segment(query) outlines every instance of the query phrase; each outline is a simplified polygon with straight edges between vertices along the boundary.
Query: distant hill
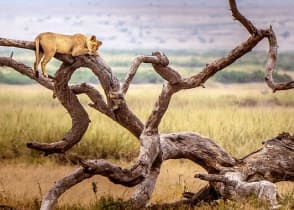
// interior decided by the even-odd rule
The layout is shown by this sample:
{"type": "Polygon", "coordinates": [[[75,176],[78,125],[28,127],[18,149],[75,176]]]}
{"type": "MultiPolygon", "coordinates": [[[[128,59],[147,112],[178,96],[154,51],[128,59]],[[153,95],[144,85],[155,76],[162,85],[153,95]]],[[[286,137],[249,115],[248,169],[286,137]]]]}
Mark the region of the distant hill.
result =
{"type": "MultiPolygon", "coordinates": [[[[55,0],[45,1],[33,0],[24,2],[23,0],[0,1],[1,12],[0,19],[1,37],[31,40],[40,32],[51,31],[68,34],[77,33],[95,34],[104,42],[103,49],[147,49],[154,50],[163,49],[186,50],[229,50],[248,37],[247,32],[237,23],[233,21],[228,6],[228,2],[224,0],[215,0],[211,1],[203,0],[163,0],[159,1],[151,0],[69,0],[59,1],[55,0]]],[[[271,24],[276,32],[280,51],[294,50],[294,19],[293,12],[294,0],[238,0],[241,11],[259,27],[266,28],[271,24]]],[[[267,49],[264,43],[256,48],[262,50],[267,49]]]]}

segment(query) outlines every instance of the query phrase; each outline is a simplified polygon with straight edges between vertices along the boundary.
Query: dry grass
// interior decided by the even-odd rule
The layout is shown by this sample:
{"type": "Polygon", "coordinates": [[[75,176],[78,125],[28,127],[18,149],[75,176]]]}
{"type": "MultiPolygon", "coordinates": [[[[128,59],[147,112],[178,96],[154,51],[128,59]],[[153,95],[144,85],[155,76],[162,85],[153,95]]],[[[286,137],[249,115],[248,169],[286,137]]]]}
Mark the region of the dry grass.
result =
{"type": "MultiPolygon", "coordinates": [[[[294,99],[289,91],[273,94],[261,84],[222,86],[211,84],[208,88],[182,92],[175,95],[160,127],[160,132],[194,131],[212,138],[235,157],[240,157],[256,149],[261,147],[261,141],[272,137],[283,131],[294,133],[294,99]]],[[[25,147],[26,141],[35,140],[48,142],[60,139],[70,127],[70,119],[65,111],[58,101],[51,98],[52,93],[38,86],[12,86],[0,85],[0,124],[1,128],[0,137],[0,157],[7,160],[0,163],[0,204],[5,201],[9,205],[25,206],[24,202],[28,201],[24,209],[31,205],[33,198],[37,202],[53,183],[76,168],[72,166],[62,166],[43,158],[36,152],[32,152],[25,147]],[[23,204],[15,204],[20,201],[23,204]]],[[[124,129],[94,110],[87,108],[92,122],[86,134],[82,140],[72,151],[85,156],[103,158],[111,158],[123,165],[136,157],[138,150],[138,141],[124,129]],[[114,132],[109,132],[110,128],[114,132]]],[[[188,161],[179,160],[164,163],[151,202],[170,202],[181,199],[181,194],[184,190],[197,191],[204,183],[192,178],[195,173],[203,170],[198,166],[188,161]]],[[[107,179],[97,176],[74,187],[61,198],[59,204],[64,205],[69,203],[83,204],[95,202],[95,196],[92,190],[92,182],[97,183],[98,191],[98,197],[108,195],[125,199],[129,198],[133,190],[111,184],[107,179]]],[[[132,85],[127,97],[128,104],[133,111],[144,120],[150,112],[160,90],[160,86],[148,85],[141,86],[132,85]]],[[[222,203],[217,206],[226,209],[255,209],[254,205],[246,202],[236,204],[222,203]]],[[[293,185],[287,182],[278,184],[280,193],[293,192],[293,185]]],[[[202,205],[199,209],[217,209],[213,207],[202,205]]],[[[85,97],[81,97],[82,102],[86,105],[88,101],[85,97]]],[[[293,195],[288,198],[292,202],[293,195]]]]}
{"type": "MultiPolygon", "coordinates": [[[[5,161],[0,164],[0,203],[7,205],[26,209],[30,209],[26,206],[32,205],[39,202],[44,194],[53,184],[56,181],[77,168],[76,166],[62,166],[50,161],[45,161],[41,164],[17,163],[13,163],[10,161],[5,161]]],[[[182,192],[189,191],[195,192],[205,185],[206,182],[193,178],[194,173],[204,172],[203,169],[189,161],[183,160],[169,160],[163,164],[155,189],[151,199],[151,203],[164,203],[176,201],[182,199],[182,192]]],[[[62,195],[59,201],[58,206],[64,206],[60,209],[65,209],[69,206],[87,206],[96,202],[102,196],[106,197],[110,195],[116,198],[120,198],[127,200],[131,195],[135,188],[127,188],[113,184],[105,178],[101,176],[95,176],[77,185],[62,195]],[[93,181],[97,186],[97,199],[92,189],[93,181]]],[[[278,184],[279,191],[282,195],[286,194],[293,193],[294,187],[293,183],[284,182],[278,184]]],[[[250,210],[255,204],[243,202],[238,204],[232,202],[226,203],[221,203],[224,201],[218,201],[220,206],[240,206],[240,209],[250,210]]],[[[202,205],[200,209],[219,209],[214,207],[206,205],[202,205]]],[[[119,163],[122,165],[126,165],[126,163],[119,163]]],[[[294,198],[290,197],[292,203],[294,198]]],[[[283,200],[287,199],[285,195],[283,200]]]]}
{"type": "MultiPolygon", "coordinates": [[[[180,131],[193,131],[212,138],[234,156],[240,157],[260,147],[263,140],[270,138],[284,131],[294,133],[294,99],[289,91],[274,93],[269,92],[267,88],[262,85],[214,86],[203,89],[199,88],[195,90],[184,91],[175,95],[168,110],[160,126],[161,133],[180,131]]],[[[50,142],[58,140],[67,132],[71,125],[70,118],[62,106],[58,103],[57,99],[53,100],[51,92],[37,86],[10,86],[0,85],[0,124],[1,128],[0,137],[0,157],[5,158],[25,157],[29,159],[39,156],[35,153],[25,148],[25,143],[34,140],[45,142],[50,142]]],[[[91,124],[83,139],[72,151],[90,157],[122,159],[133,160],[137,155],[139,145],[137,140],[128,132],[114,122],[86,105],[90,101],[85,97],[80,97],[90,115],[91,124]],[[108,133],[110,127],[113,132],[108,133]]],[[[131,109],[144,121],[152,109],[153,104],[159,94],[160,86],[150,85],[140,86],[132,85],[126,99],[131,109]]]]}
{"type": "MultiPolygon", "coordinates": [[[[20,198],[24,200],[32,200],[32,198],[36,198],[40,199],[48,189],[52,186],[54,182],[63,177],[67,174],[75,170],[78,166],[66,166],[58,165],[51,161],[46,161],[41,164],[19,163],[15,163],[5,161],[0,164],[0,193],[8,195],[16,200],[20,198]]],[[[198,172],[203,172],[203,169],[189,161],[177,160],[171,160],[164,163],[151,201],[154,202],[169,202],[179,200],[184,190],[195,191],[205,184],[203,183],[205,182],[194,179],[193,175],[198,172]]],[[[96,197],[92,190],[92,182],[97,183],[97,197],[112,195],[114,197],[119,198],[128,199],[134,190],[134,188],[126,188],[119,185],[115,185],[102,176],[95,176],[74,187],[64,194],[59,201],[59,205],[68,204],[87,204],[95,201],[96,197]]],[[[125,166],[127,163],[118,163],[125,166]]]]}

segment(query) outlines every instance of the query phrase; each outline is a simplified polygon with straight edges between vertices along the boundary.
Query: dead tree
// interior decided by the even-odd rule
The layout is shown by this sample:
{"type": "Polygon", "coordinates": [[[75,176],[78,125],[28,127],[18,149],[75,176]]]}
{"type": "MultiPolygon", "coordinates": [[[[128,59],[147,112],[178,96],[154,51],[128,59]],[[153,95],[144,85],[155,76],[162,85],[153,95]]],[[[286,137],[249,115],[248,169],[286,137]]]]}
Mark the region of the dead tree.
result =
{"type": "MultiPolygon", "coordinates": [[[[54,143],[46,143],[30,142],[26,144],[29,148],[41,151],[47,155],[53,153],[64,153],[80,141],[87,130],[90,121],[87,113],[76,96],[84,93],[92,102],[89,106],[104,114],[131,132],[140,142],[140,152],[136,162],[131,167],[122,168],[103,159],[91,160],[80,160],[81,167],[56,182],[44,197],[41,206],[41,210],[49,210],[53,208],[61,194],[73,186],[86,179],[98,174],[109,178],[111,182],[129,187],[137,186],[131,200],[135,209],[145,207],[151,196],[163,161],[170,159],[186,158],[205,168],[208,174],[196,174],[195,177],[208,181],[209,185],[195,193],[184,193],[186,199],[182,203],[193,205],[202,200],[207,201],[221,197],[226,199],[245,198],[253,193],[261,199],[267,200],[272,208],[278,208],[277,191],[274,183],[280,181],[294,181],[294,137],[287,133],[283,133],[264,142],[263,147],[241,159],[234,158],[212,140],[199,134],[188,132],[161,134],[158,129],[161,120],[169,106],[172,96],[179,91],[203,86],[208,79],[216,73],[234,62],[242,56],[249,52],[263,39],[268,39],[269,45],[268,59],[265,69],[265,80],[269,87],[274,91],[290,89],[294,87],[294,82],[282,83],[275,83],[272,76],[277,56],[277,41],[272,27],[265,29],[258,29],[244,16],[239,12],[234,0],[228,0],[233,17],[243,25],[249,33],[249,38],[233,49],[225,56],[206,65],[201,72],[186,78],[181,76],[176,70],[169,66],[169,60],[163,52],[155,52],[148,56],[143,55],[136,57],[122,85],[112,73],[111,68],[105,63],[101,57],[85,56],[73,57],[69,55],[55,54],[56,58],[63,62],[52,80],[42,76],[36,78],[31,67],[17,61],[10,57],[0,57],[0,66],[10,67],[36,81],[41,85],[53,91],[59,101],[68,112],[72,120],[72,127],[61,140],[54,143]],[[142,122],[129,108],[125,99],[129,86],[141,63],[151,63],[153,68],[166,82],[163,86],[160,94],[146,122],[142,122]],[[96,89],[88,84],[72,85],[67,84],[71,76],[79,67],[87,67],[97,76],[104,91],[104,96],[96,89]]],[[[35,42],[23,41],[0,38],[0,45],[35,50],[35,42]]]]}

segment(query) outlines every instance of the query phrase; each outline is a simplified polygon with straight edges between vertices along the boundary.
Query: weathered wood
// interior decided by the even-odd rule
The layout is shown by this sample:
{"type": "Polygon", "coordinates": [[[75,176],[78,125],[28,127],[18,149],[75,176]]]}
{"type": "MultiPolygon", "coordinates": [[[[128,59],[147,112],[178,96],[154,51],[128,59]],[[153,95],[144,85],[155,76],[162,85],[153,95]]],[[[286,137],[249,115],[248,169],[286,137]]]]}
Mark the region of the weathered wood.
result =
{"type": "Polygon", "coordinates": [[[180,133],[162,134],[161,137],[161,147],[163,160],[174,159],[188,159],[196,163],[201,166],[205,169],[210,173],[216,173],[228,167],[232,167],[237,163],[235,159],[230,156],[223,148],[216,144],[214,140],[208,138],[195,133],[189,132],[178,132],[180,133]]]}
{"type": "MultiPolygon", "coordinates": [[[[0,37],[0,46],[14,47],[19,48],[33,50],[35,50],[35,42],[29,41],[18,40],[3,38],[0,37]]],[[[72,63],[74,62],[74,58],[72,56],[68,55],[60,54],[61,53],[56,53],[54,57],[62,61],[63,62],[68,63],[72,63]]]]}
{"type": "Polygon", "coordinates": [[[285,90],[292,89],[294,88],[294,81],[291,81],[283,83],[276,83],[273,78],[273,72],[275,67],[277,56],[277,48],[278,50],[277,40],[274,32],[272,29],[272,27],[271,26],[268,32],[268,36],[269,48],[268,57],[265,69],[265,79],[266,83],[273,91],[274,92],[281,90],[285,90]]]}
{"type": "Polygon", "coordinates": [[[87,113],[83,107],[80,103],[76,95],[72,91],[68,85],[70,79],[72,74],[75,70],[81,66],[80,62],[76,62],[70,65],[63,63],[60,68],[55,74],[54,87],[54,92],[56,96],[60,102],[66,109],[71,117],[72,121],[72,127],[70,131],[65,135],[61,141],[52,143],[48,143],[28,142],[27,145],[29,148],[34,149],[45,152],[45,154],[58,153],[63,153],[79,142],[85,133],[88,127],[90,121],[87,113]]]}
{"type": "MultiPolygon", "coordinates": [[[[294,87],[294,83],[275,83],[272,76],[277,56],[277,42],[272,28],[263,30],[257,28],[244,16],[240,13],[234,0],[228,0],[233,17],[237,20],[246,28],[250,35],[248,39],[232,50],[225,56],[206,65],[201,72],[187,78],[182,77],[176,70],[169,66],[169,59],[163,52],[155,52],[150,55],[142,55],[135,58],[121,87],[118,80],[113,74],[111,69],[101,57],[85,56],[73,57],[69,55],[56,54],[55,57],[63,62],[61,66],[55,75],[53,81],[47,78],[34,76],[32,68],[22,63],[16,61],[11,57],[0,57],[0,66],[10,67],[21,73],[26,75],[48,89],[54,90],[54,94],[68,112],[72,119],[72,128],[61,141],[48,144],[35,142],[28,143],[29,147],[42,151],[48,154],[56,152],[61,153],[65,152],[81,140],[88,127],[90,121],[87,113],[79,101],[76,95],[85,93],[91,101],[90,106],[118,123],[134,135],[140,142],[140,152],[135,163],[129,167],[122,168],[105,160],[80,160],[81,167],[60,180],[48,191],[43,199],[41,207],[42,210],[52,210],[61,194],[80,182],[97,174],[107,177],[114,183],[123,185],[127,187],[136,186],[135,192],[131,198],[134,208],[138,209],[146,206],[153,192],[162,162],[169,159],[177,159],[184,158],[190,160],[206,169],[209,174],[199,174],[195,177],[209,181],[209,185],[198,192],[184,194],[189,200],[179,202],[173,205],[183,204],[194,205],[201,201],[210,201],[222,197],[227,199],[245,198],[252,193],[269,202],[272,208],[278,207],[276,186],[272,183],[279,181],[294,181],[294,137],[286,133],[264,142],[263,148],[240,159],[233,158],[213,140],[192,132],[184,132],[165,134],[161,134],[158,129],[162,119],[168,108],[173,95],[181,90],[195,88],[201,86],[217,72],[225,68],[250,51],[265,37],[269,40],[269,53],[265,76],[268,86],[274,90],[286,90],[294,87]],[[141,63],[150,63],[156,73],[166,81],[159,96],[156,101],[151,112],[144,123],[129,109],[125,97],[131,83],[141,63]],[[70,86],[68,82],[75,70],[80,67],[86,67],[90,69],[100,82],[104,92],[104,96],[95,88],[87,84],[74,85],[70,86]]],[[[35,50],[34,42],[16,40],[0,38],[0,46],[7,46],[35,50]]]]}
{"type": "Polygon", "coordinates": [[[251,181],[268,180],[274,183],[285,180],[290,181],[294,181],[294,136],[292,136],[288,133],[283,133],[275,137],[268,140],[263,143],[263,148],[257,152],[252,154],[241,160],[237,168],[247,176],[246,180],[251,181]]]}
{"type": "Polygon", "coordinates": [[[123,95],[121,92],[120,84],[118,80],[113,74],[111,69],[104,61],[101,57],[94,58],[92,57],[90,58],[85,56],[81,56],[80,58],[84,68],[85,67],[90,68],[95,75],[96,75],[100,82],[105,94],[108,106],[111,110],[114,115],[114,120],[124,127],[134,135],[138,138],[141,134],[144,127],[144,125],[141,121],[129,108],[123,95]]]}
{"type": "Polygon", "coordinates": [[[260,199],[269,202],[272,209],[277,209],[281,206],[278,205],[277,196],[277,187],[271,182],[265,180],[253,182],[247,182],[245,175],[239,172],[227,172],[223,175],[209,174],[198,174],[194,177],[214,183],[213,184],[214,188],[220,193],[223,198],[228,199],[233,199],[246,198],[250,196],[255,195],[260,199]]]}
{"type": "Polygon", "coordinates": [[[66,190],[75,185],[86,179],[87,179],[93,176],[92,174],[86,173],[85,173],[83,168],[80,168],[69,174],[62,179],[56,182],[52,188],[48,191],[42,201],[40,210],[49,210],[54,209],[54,205],[56,204],[57,200],[61,194],[65,192],[66,190]]]}
{"type": "Polygon", "coordinates": [[[232,16],[242,24],[247,30],[251,35],[256,35],[258,33],[258,29],[253,25],[251,21],[250,21],[244,16],[239,12],[237,5],[235,0],[229,0],[229,2],[230,8],[232,12],[232,16]]]}
{"type": "MultiPolygon", "coordinates": [[[[10,57],[0,57],[0,66],[5,67],[9,67],[24,75],[25,75],[39,83],[41,85],[47,88],[48,89],[53,90],[54,88],[53,82],[49,79],[45,77],[41,76],[37,78],[36,78],[32,68],[28,66],[27,65],[17,61],[10,57]]],[[[1,41],[1,37],[0,39],[1,41]]]]}
{"type": "Polygon", "coordinates": [[[211,185],[207,185],[202,188],[196,193],[186,192],[183,193],[183,197],[187,198],[188,199],[186,203],[188,203],[191,205],[195,205],[202,201],[206,202],[210,202],[218,199],[219,197],[220,199],[220,195],[211,185]]]}

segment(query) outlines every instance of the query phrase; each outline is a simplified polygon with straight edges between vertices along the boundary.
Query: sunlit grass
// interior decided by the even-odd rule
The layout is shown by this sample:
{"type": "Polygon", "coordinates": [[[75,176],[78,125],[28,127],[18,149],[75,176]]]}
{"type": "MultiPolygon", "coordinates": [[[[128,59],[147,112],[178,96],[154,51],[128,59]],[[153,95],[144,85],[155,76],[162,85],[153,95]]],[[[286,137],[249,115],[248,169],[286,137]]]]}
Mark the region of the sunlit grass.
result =
{"type": "MultiPolygon", "coordinates": [[[[169,109],[164,117],[160,126],[160,132],[165,133],[181,131],[193,131],[209,137],[213,139],[227,150],[233,156],[240,157],[260,147],[262,141],[272,137],[284,131],[294,133],[294,99],[289,92],[271,93],[263,85],[239,86],[221,86],[215,85],[204,89],[200,88],[178,93],[173,97],[169,109]]],[[[53,142],[61,139],[71,126],[71,120],[67,112],[59,103],[57,99],[52,99],[52,92],[38,86],[12,86],[0,85],[0,123],[1,127],[0,138],[0,156],[4,158],[27,157],[35,156],[37,153],[30,150],[25,147],[26,142],[30,141],[53,142]]],[[[89,114],[91,121],[90,126],[80,143],[74,147],[72,151],[89,157],[108,158],[118,159],[123,158],[130,160],[137,155],[139,145],[137,139],[125,129],[105,116],[87,106],[88,100],[84,95],[81,99],[89,114]]],[[[131,109],[145,122],[161,90],[161,85],[132,85],[127,95],[127,101],[131,109]]]]}
{"type": "MultiPolygon", "coordinates": [[[[193,131],[212,138],[232,155],[236,157],[241,157],[261,147],[262,141],[270,138],[284,131],[294,133],[294,99],[291,91],[280,92],[273,94],[262,84],[223,86],[211,83],[204,89],[200,88],[178,93],[173,97],[169,109],[164,117],[160,126],[160,132],[165,133],[181,131],[193,131]]],[[[71,126],[71,121],[66,111],[59,103],[57,99],[52,99],[52,92],[38,86],[14,86],[0,85],[0,124],[1,128],[0,137],[0,155],[2,159],[9,159],[9,161],[0,165],[1,203],[24,209],[38,209],[39,202],[42,196],[40,194],[46,192],[53,183],[76,168],[72,166],[58,166],[52,162],[47,162],[47,157],[42,158],[38,153],[26,148],[25,143],[32,140],[44,142],[53,142],[61,139],[71,126]]],[[[125,129],[110,119],[87,106],[89,100],[84,96],[78,96],[89,113],[91,121],[90,126],[80,143],[70,151],[91,158],[109,158],[124,166],[130,164],[129,160],[134,160],[138,153],[139,143],[137,139],[125,129]]],[[[200,167],[190,161],[172,160],[164,163],[150,202],[157,203],[173,202],[182,198],[182,194],[185,190],[195,192],[206,183],[192,177],[195,173],[205,171],[200,167]]],[[[89,180],[81,183],[62,196],[59,205],[59,209],[93,209],[98,205],[91,188],[91,182],[97,183],[98,191],[97,197],[112,195],[114,199],[121,198],[125,200],[129,198],[134,189],[129,189],[112,184],[104,178],[97,176],[89,180]]],[[[152,109],[161,89],[161,85],[132,85],[126,97],[129,106],[144,123],[152,109]]],[[[263,205],[253,199],[248,202],[225,202],[221,200],[214,206],[203,204],[194,209],[247,209],[251,210],[263,205]]],[[[293,186],[287,182],[278,184],[279,190],[283,195],[282,199],[283,209],[291,209],[293,205],[293,186]]],[[[109,202],[114,202],[111,198],[109,202]]]]}
{"type": "MultiPolygon", "coordinates": [[[[41,199],[53,184],[57,180],[76,169],[76,166],[64,165],[59,165],[43,157],[42,163],[17,163],[13,161],[5,161],[0,163],[0,204],[10,206],[20,210],[29,210],[39,209],[41,199]]],[[[86,210],[94,210],[107,209],[107,204],[112,205],[112,210],[126,209],[124,208],[115,208],[122,200],[127,201],[136,188],[128,188],[111,183],[108,179],[101,176],[95,176],[78,184],[63,194],[58,201],[58,210],[71,210],[75,209],[86,210]],[[97,187],[95,194],[93,190],[93,182],[97,187]],[[97,205],[102,207],[98,209],[97,205]],[[105,208],[102,208],[103,204],[105,208]]],[[[156,204],[169,203],[183,199],[181,194],[185,191],[196,192],[207,183],[194,178],[194,174],[205,171],[200,167],[188,160],[170,160],[163,163],[155,188],[151,198],[151,203],[156,204]]],[[[259,209],[267,209],[265,204],[253,197],[248,200],[234,201],[236,202],[219,200],[212,205],[201,203],[196,207],[190,209],[204,209],[208,210],[231,209],[254,210],[259,209]]],[[[281,195],[280,203],[283,205],[282,210],[290,210],[294,207],[293,184],[288,182],[278,183],[279,191],[281,195]]],[[[127,163],[114,161],[118,164],[124,166],[128,165],[127,163]]],[[[187,209],[187,207],[180,207],[176,209],[187,209]]]]}

